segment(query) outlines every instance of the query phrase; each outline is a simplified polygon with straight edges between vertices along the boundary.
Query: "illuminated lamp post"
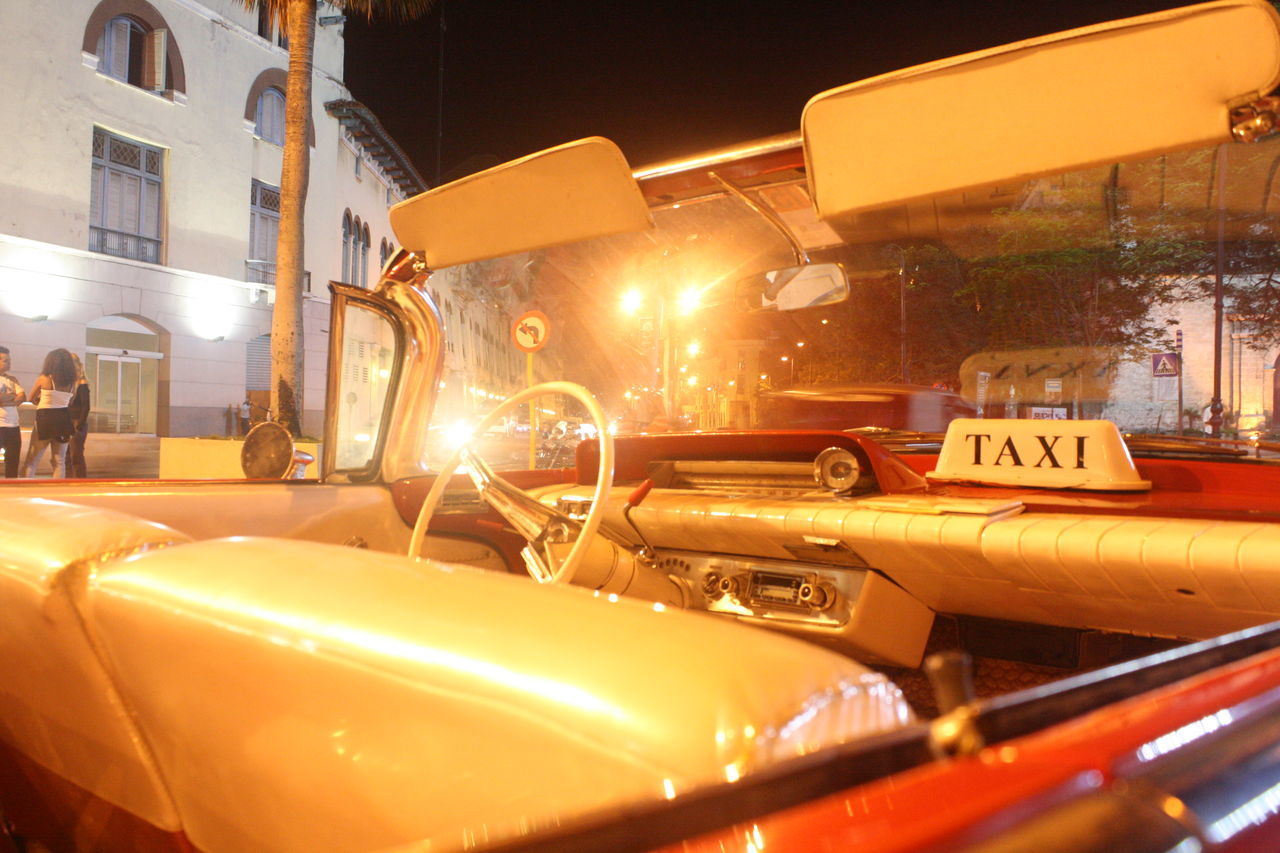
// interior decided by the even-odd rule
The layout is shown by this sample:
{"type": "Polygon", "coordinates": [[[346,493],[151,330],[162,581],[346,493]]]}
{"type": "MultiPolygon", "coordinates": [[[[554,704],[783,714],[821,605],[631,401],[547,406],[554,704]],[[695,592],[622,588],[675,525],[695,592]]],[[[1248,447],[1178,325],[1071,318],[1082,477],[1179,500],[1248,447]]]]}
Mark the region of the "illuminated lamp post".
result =
{"type": "MultiPolygon", "coordinates": [[[[662,369],[662,391],[664,412],[669,419],[676,416],[676,399],[680,386],[675,374],[676,340],[671,328],[670,315],[684,316],[694,313],[701,305],[702,289],[696,286],[690,286],[671,299],[661,293],[656,301],[656,361],[661,362],[654,367],[662,369]]],[[[622,293],[620,309],[629,316],[637,316],[643,307],[645,300],[641,291],[635,287],[622,293]]],[[[694,355],[701,346],[691,343],[690,355],[694,355]]]]}

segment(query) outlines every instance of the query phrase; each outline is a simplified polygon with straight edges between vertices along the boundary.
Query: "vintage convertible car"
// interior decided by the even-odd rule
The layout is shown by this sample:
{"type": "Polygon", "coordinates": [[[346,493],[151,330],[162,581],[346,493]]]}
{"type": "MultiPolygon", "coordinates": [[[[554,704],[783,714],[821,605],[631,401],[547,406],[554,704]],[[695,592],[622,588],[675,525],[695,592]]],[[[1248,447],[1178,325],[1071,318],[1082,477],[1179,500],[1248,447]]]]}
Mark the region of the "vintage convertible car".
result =
{"type": "Polygon", "coordinates": [[[3,488],[0,576],[0,802],[13,844],[57,850],[345,851],[350,850],[1280,850],[1280,466],[1257,389],[1275,342],[1277,107],[1280,17],[1267,2],[1220,0],[932,63],[815,95],[798,133],[634,171],[606,139],[575,141],[430,191],[391,211],[401,249],[372,291],[333,285],[327,417],[320,480],[291,480],[288,438],[260,427],[245,445],[255,476],[242,481],[29,482],[3,488]],[[778,391],[894,382],[958,390],[967,409],[941,435],[847,424],[848,429],[758,429],[761,399],[778,391]],[[572,466],[537,450],[546,424],[581,424],[572,466]],[[1213,393],[1212,425],[1236,438],[1189,438],[1182,422],[1213,393]],[[444,426],[468,417],[475,439],[454,446],[444,426]],[[470,348],[465,379],[443,372],[470,348]],[[497,317],[512,342],[485,333],[497,317]]]}

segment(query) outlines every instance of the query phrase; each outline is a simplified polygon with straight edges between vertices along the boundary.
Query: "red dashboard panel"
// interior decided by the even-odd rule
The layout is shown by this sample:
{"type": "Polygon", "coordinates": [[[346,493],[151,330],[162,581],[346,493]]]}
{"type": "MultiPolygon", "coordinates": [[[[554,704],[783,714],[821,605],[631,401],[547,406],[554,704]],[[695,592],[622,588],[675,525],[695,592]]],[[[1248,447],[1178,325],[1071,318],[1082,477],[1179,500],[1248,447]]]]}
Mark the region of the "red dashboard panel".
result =
{"type": "MultiPolygon", "coordinates": [[[[630,434],[616,439],[615,479],[619,481],[639,481],[648,477],[648,462],[662,460],[717,460],[750,461],[754,460],[812,462],[821,451],[831,447],[846,448],[859,454],[871,466],[883,491],[890,493],[920,492],[927,486],[923,478],[876,442],[840,431],[753,431],[746,432],[630,434]]],[[[578,446],[576,463],[579,472],[595,472],[598,467],[598,445],[594,440],[584,441],[578,446]]],[[[580,482],[594,483],[594,473],[583,476],[580,482]]]]}

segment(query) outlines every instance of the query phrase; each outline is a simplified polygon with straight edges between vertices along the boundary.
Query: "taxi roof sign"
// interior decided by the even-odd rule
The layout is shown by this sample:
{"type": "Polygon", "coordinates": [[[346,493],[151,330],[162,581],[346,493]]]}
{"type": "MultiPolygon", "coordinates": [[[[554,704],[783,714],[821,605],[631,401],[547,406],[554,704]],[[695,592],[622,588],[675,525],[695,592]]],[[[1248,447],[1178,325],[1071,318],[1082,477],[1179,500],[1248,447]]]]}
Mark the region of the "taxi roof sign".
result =
{"type": "Polygon", "coordinates": [[[1151,488],[1151,482],[1140,478],[1118,429],[1112,421],[1103,420],[963,419],[951,420],[936,469],[926,475],[930,482],[1105,491],[1145,491],[1151,488]]]}

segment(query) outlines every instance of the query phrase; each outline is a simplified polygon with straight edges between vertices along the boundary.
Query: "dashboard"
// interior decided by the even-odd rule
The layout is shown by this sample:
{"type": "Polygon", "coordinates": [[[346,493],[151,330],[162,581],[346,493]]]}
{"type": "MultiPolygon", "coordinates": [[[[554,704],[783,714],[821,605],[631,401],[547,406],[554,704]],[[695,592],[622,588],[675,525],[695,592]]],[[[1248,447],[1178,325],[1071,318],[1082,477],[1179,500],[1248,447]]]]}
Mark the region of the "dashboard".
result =
{"type": "MultiPolygon", "coordinates": [[[[837,444],[826,434],[773,434],[774,456],[710,436],[671,436],[665,444],[646,436],[618,441],[618,477],[608,496],[602,527],[645,556],[632,571],[589,572],[577,581],[606,593],[643,595],[641,578],[663,577],[665,599],[684,607],[818,640],[866,662],[918,666],[936,614],[964,615],[1013,622],[1181,639],[1203,639],[1280,617],[1280,590],[1263,581],[1273,575],[1273,549],[1280,550],[1280,526],[1246,519],[1206,520],[1105,512],[1085,495],[1072,506],[1028,508],[1037,501],[1009,490],[929,486],[889,452],[845,434],[837,444]],[[685,451],[638,462],[636,443],[646,450],[685,451]],[[693,457],[691,437],[721,452],[693,457]],[[626,504],[645,479],[653,485],[635,507],[626,504]]],[[[532,490],[539,501],[580,519],[590,507],[593,484],[559,483],[532,490]]],[[[577,470],[595,470],[581,458],[577,470]]]]}

